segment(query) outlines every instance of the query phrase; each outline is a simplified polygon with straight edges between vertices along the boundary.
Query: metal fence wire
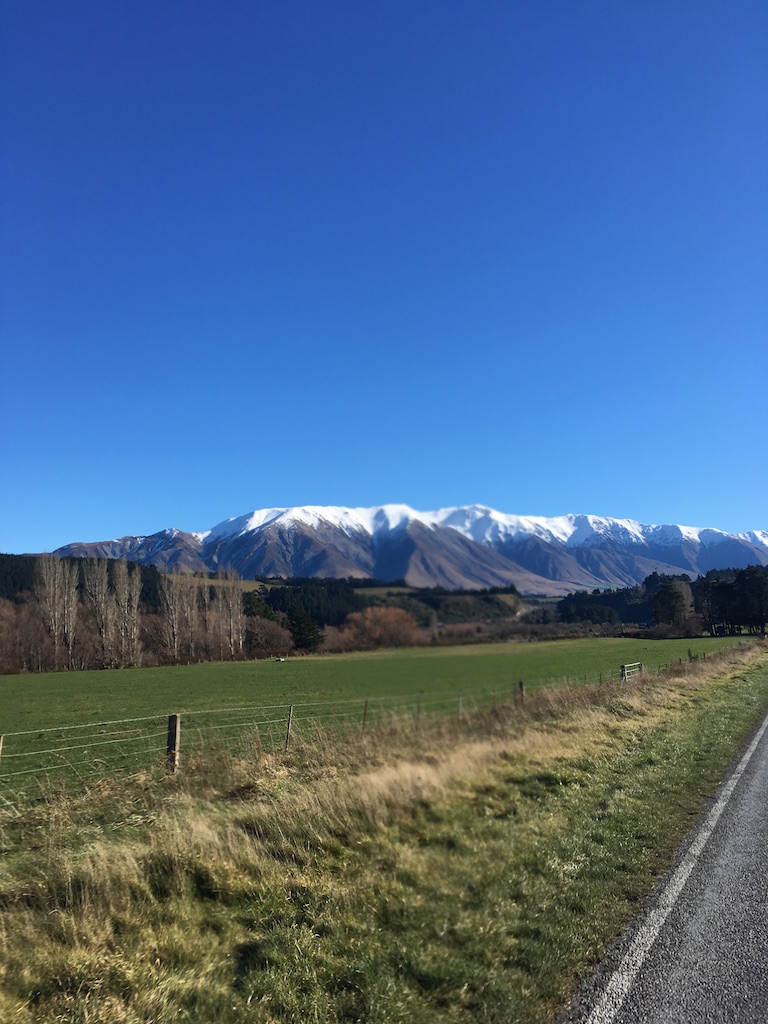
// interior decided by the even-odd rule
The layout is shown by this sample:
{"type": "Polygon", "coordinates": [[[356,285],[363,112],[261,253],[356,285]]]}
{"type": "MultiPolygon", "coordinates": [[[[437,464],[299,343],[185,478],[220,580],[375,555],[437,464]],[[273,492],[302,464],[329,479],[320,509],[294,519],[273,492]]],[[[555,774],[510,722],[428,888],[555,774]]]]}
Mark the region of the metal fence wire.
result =
{"type": "MultiPolygon", "coordinates": [[[[306,736],[372,728],[388,719],[465,712],[496,699],[496,688],[480,686],[467,693],[451,690],[418,693],[297,702],[293,704],[249,705],[182,710],[178,716],[185,726],[181,748],[184,758],[200,758],[215,750],[227,750],[233,757],[256,752],[275,753],[285,749],[291,740],[306,736]]],[[[7,803],[39,791],[42,780],[65,788],[73,782],[96,781],[112,776],[168,770],[168,715],[158,715],[105,720],[9,732],[0,737],[0,800],[7,803]]]]}

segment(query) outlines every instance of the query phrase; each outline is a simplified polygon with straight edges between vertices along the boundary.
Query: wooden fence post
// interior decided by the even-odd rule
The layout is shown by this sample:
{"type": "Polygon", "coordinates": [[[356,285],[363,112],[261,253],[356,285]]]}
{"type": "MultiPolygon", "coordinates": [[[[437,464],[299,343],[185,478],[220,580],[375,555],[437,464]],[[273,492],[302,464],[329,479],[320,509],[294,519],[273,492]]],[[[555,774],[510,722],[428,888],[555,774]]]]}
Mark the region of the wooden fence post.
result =
{"type": "Polygon", "coordinates": [[[289,708],[286,737],[284,750],[287,752],[289,745],[291,731],[293,711],[293,705],[290,705],[289,708]]]}
{"type": "Polygon", "coordinates": [[[364,706],[363,713],[360,730],[360,735],[363,734],[366,722],[368,707],[368,699],[366,699],[364,706]]]}
{"type": "Polygon", "coordinates": [[[168,722],[167,747],[166,765],[168,773],[173,774],[178,770],[179,764],[180,736],[180,714],[170,714],[168,722]]]}
{"type": "Polygon", "coordinates": [[[520,680],[518,684],[518,694],[521,705],[524,703],[525,691],[524,681],[520,680]]]}
{"type": "Polygon", "coordinates": [[[462,716],[462,701],[463,691],[460,691],[458,701],[458,713],[460,720],[462,716]]]}

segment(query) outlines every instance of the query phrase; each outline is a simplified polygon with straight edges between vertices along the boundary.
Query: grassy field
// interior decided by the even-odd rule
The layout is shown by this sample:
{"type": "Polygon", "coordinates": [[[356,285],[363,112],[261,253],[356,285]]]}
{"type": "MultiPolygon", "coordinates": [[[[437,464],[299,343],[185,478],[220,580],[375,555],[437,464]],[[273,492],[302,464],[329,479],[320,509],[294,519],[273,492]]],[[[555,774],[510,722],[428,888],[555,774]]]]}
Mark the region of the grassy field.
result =
{"type": "Polygon", "coordinates": [[[0,795],[13,800],[38,791],[42,780],[56,788],[116,772],[163,768],[168,714],[181,713],[184,757],[208,755],[214,747],[237,757],[253,748],[273,752],[285,745],[288,709],[292,705],[292,737],[299,741],[317,730],[343,732],[365,717],[367,728],[395,715],[421,719],[432,714],[459,713],[509,698],[523,679],[528,695],[545,686],[605,684],[618,678],[620,664],[642,661],[649,672],[738,643],[734,638],[660,641],[602,638],[581,640],[390,650],[362,654],[328,655],[273,661],[202,664],[161,668],[0,677],[0,730],[5,737],[0,768],[0,795]]]}
{"type": "Polygon", "coordinates": [[[285,662],[263,661],[200,664],[149,669],[0,676],[0,733],[47,728],[88,721],[242,705],[273,705],[355,698],[401,697],[463,690],[466,696],[508,692],[522,679],[530,691],[548,683],[609,681],[618,679],[620,664],[642,662],[651,671],[688,657],[689,649],[696,657],[740,642],[733,638],[658,641],[610,638],[562,641],[488,644],[457,647],[387,650],[369,653],[288,658],[285,662]]]}
{"type": "Polygon", "coordinates": [[[299,743],[286,755],[255,754],[162,780],[147,777],[94,784],[78,796],[0,810],[0,1019],[27,1024],[109,1024],[354,1022],[411,1024],[466,1021],[541,1024],[553,1021],[583,977],[636,911],[749,732],[768,708],[768,657],[758,644],[688,663],[687,656],[669,674],[617,683],[533,691],[523,710],[510,702],[456,716],[433,717],[418,731],[396,720],[339,743],[299,743]]]}

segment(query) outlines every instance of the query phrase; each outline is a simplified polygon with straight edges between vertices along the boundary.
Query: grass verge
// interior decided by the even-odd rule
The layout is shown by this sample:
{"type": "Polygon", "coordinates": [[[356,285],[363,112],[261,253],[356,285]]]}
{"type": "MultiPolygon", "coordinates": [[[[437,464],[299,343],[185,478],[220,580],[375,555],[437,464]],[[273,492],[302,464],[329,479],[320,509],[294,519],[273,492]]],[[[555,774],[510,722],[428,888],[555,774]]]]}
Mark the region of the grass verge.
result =
{"type": "Polygon", "coordinates": [[[361,737],[315,737],[289,754],[186,765],[183,775],[158,783],[147,779],[97,784],[82,797],[7,808],[0,813],[0,1020],[25,1022],[291,1022],[552,1021],[578,981],[637,910],[753,725],[768,708],[768,658],[758,646],[730,649],[717,659],[680,665],[674,673],[624,685],[541,691],[520,707],[505,703],[457,718],[421,723],[394,719],[361,737]]]}

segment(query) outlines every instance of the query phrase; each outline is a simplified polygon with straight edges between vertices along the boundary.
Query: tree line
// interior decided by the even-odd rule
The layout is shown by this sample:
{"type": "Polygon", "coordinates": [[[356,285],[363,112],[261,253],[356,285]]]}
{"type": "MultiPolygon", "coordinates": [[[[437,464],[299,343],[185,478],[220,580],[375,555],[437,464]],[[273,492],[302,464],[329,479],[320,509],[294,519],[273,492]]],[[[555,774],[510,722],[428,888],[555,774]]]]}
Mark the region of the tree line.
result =
{"type": "Polygon", "coordinates": [[[288,614],[294,608],[299,607],[310,616],[319,627],[332,626],[340,626],[351,613],[362,611],[370,602],[366,597],[360,594],[350,581],[331,578],[324,579],[296,577],[281,581],[279,586],[262,585],[259,595],[265,607],[273,612],[288,614]]]}
{"type": "Polygon", "coordinates": [[[563,598],[556,606],[556,613],[563,622],[586,622],[611,625],[630,624],[662,630],[665,626],[678,632],[699,633],[706,630],[711,635],[737,635],[743,632],[764,635],[768,616],[768,567],[755,565],[742,569],[712,570],[693,581],[686,575],[651,574],[638,586],[613,590],[582,591],[563,598]]]}
{"type": "Polygon", "coordinates": [[[679,584],[691,584],[688,575],[674,576],[663,576],[655,572],[645,578],[641,584],[632,587],[612,589],[608,588],[576,592],[560,600],[556,606],[556,613],[563,623],[580,622],[615,625],[624,624],[650,625],[655,621],[655,607],[657,596],[663,587],[673,587],[679,584]]]}
{"type": "Polygon", "coordinates": [[[692,582],[689,577],[652,574],[636,587],[575,593],[550,606],[523,614],[523,604],[514,588],[462,592],[431,588],[417,589],[388,584],[362,586],[359,580],[314,579],[262,580],[245,585],[234,573],[198,574],[162,574],[154,568],[117,560],[0,555],[0,673],[106,668],[284,656],[292,652],[343,651],[439,643],[461,643],[510,638],[527,629],[531,636],[607,625],[611,631],[631,623],[656,635],[764,633],[768,615],[768,567],[752,566],[745,569],[714,570],[692,582]]]}
{"type": "Polygon", "coordinates": [[[234,573],[220,571],[214,575],[162,574],[153,567],[104,558],[68,558],[0,555],[0,673],[97,669],[284,656],[292,652],[312,652],[324,644],[331,650],[350,650],[422,642],[415,617],[398,608],[370,607],[372,601],[348,581],[305,579],[255,582],[249,591],[234,573]]]}
{"type": "Polygon", "coordinates": [[[2,556],[0,563],[0,672],[39,671],[110,668],[277,655],[283,656],[295,647],[287,615],[262,616],[244,606],[241,581],[233,574],[220,572],[211,578],[178,574],[162,575],[156,569],[118,560],[41,557],[17,561],[25,556],[2,556]]]}
{"type": "Polygon", "coordinates": [[[404,583],[310,578],[260,579],[244,586],[234,573],[198,574],[163,574],[153,567],[104,558],[89,559],[0,555],[0,673],[95,669],[276,656],[322,649],[340,651],[441,642],[459,642],[464,634],[449,632],[458,623],[513,621],[520,607],[519,597],[513,587],[459,593],[438,588],[408,589],[404,583]]]}
{"type": "Polygon", "coordinates": [[[740,570],[713,570],[698,579],[695,586],[696,608],[702,619],[704,626],[712,635],[735,634],[743,631],[764,636],[768,617],[768,566],[750,566],[740,570]]]}
{"type": "Polygon", "coordinates": [[[512,586],[473,591],[448,590],[442,587],[410,588],[402,580],[391,583],[372,580],[296,577],[281,581],[279,586],[270,586],[274,581],[263,580],[261,589],[251,599],[261,607],[259,614],[269,614],[269,610],[287,613],[292,607],[299,606],[321,627],[341,627],[352,614],[363,612],[366,608],[383,606],[399,608],[411,615],[420,626],[431,626],[436,622],[448,624],[488,621],[513,618],[520,608],[518,591],[512,586]],[[366,593],[360,593],[364,582],[366,593]]]}

